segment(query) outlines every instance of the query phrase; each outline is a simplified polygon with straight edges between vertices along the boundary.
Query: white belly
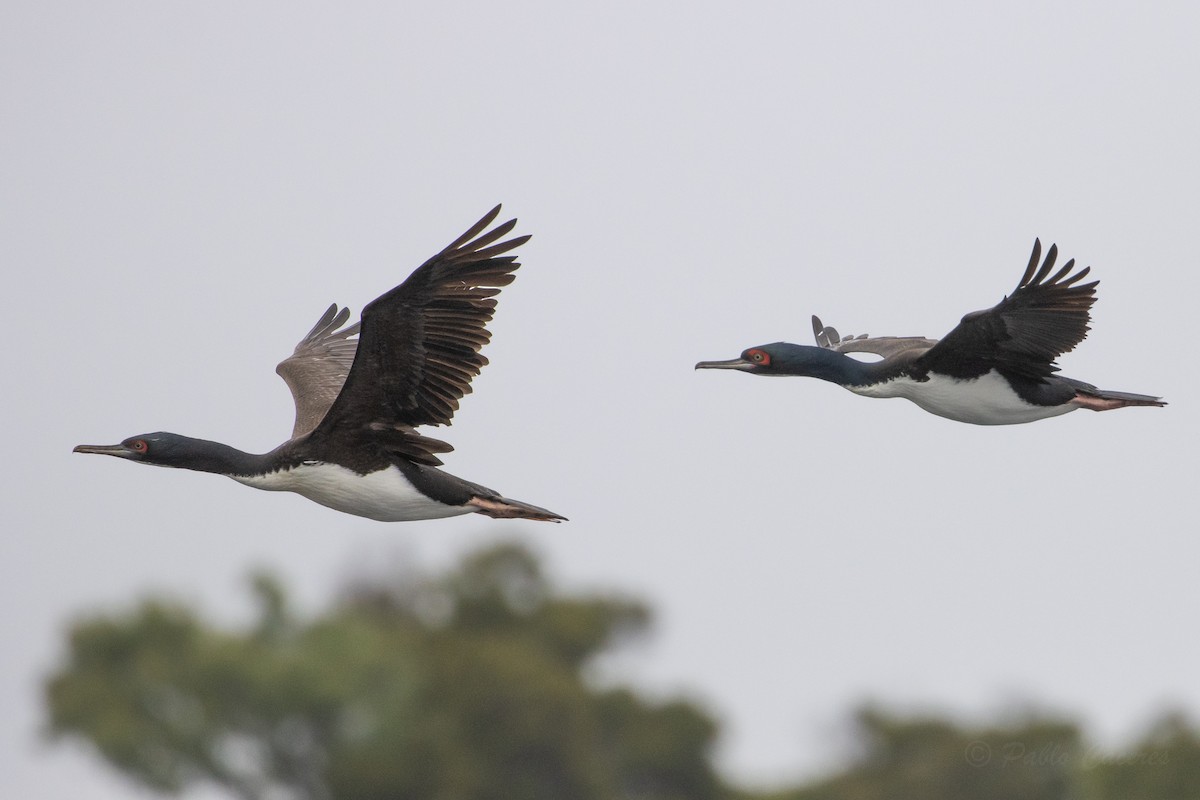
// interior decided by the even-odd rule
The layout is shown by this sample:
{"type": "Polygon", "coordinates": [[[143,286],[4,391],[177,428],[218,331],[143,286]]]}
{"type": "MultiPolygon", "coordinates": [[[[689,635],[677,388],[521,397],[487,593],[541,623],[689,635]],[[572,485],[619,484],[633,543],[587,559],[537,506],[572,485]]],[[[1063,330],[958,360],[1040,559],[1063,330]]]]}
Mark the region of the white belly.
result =
{"type": "Polygon", "coordinates": [[[475,507],[446,505],[429,498],[415,489],[397,468],[391,467],[363,476],[341,466],[325,463],[303,465],[260,476],[230,476],[239,482],[262,490],[294,492],[322,505],[350,514],[386,522],[441,518],[471,513],[475,507]]]}
{"type": "Polygon", "coordinates": [[[871,397],[901,397],[909,400],[931,413],[954,420],[981,425],[996,425],[1024,423],[1067,413],[1078,408],[1073,404],[1043,406],[1031,404],[1020,398],[1003,378],[993,370],[978,379],[959,380],[936,375],[923,382],[902,378],[867,387],[846,387],[853,393],[871,397]]]}

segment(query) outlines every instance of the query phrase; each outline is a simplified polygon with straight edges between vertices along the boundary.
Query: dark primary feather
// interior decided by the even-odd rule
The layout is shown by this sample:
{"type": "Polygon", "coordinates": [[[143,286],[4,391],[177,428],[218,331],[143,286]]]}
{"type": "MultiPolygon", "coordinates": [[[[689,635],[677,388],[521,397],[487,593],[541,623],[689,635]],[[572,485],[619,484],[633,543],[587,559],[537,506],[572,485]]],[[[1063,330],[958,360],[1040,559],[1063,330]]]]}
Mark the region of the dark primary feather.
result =
{"type": "Polygon", "coordinates": [[[519,264],[514,256],[502,255],[529,240],[526,235],[495,243],[515,228],[515,218],[483,234],[501,210],[498,205],[455,241],[415,270],[402,284],[373,301],[363,310],[357,352],[343,389],[316,430],[324,432],[371,429],[374,440],[390,430],[397,434],[387,447],[413,460],[433,465],[442,463],[432,454],[453,449],[445,443],[419,435],[412,429],[423,424],[449,424],[462,396],[470,391],[470,381],[488,362],[478,350],[491,339],[486,324],[491,320],[500,288],[512,282],[519,264]]]}
{"type": "Polygon", "coordinates": [[[338,330],[350,318],[349,308],[340,309],[333,303],[296,346],[293,355],[278,364],[276,371],[285,381],[292,393],[296,412],[292,438],[297,438],[313,430],[325,415],[341,390],[354,358],[358,342],[350,337],[358,333],[361,326],[358,322],[338,330]]]}
{"type": "Polygon", "coordinates": [[[1058,356],[1071,350],[1084,339],[1089,329],[1090,308],[1095,301],[1096,281],[1078,284],[1091,271],[1088,266],[1071,275],[1075,263],[1073,258],[1051,276],[1057,256],[1057,246],[1051,245],[1043,263],[1038,267],[1041,250],[1040,240],[1036,240],[1028,266],[1015,291],[991,309],[966,314],[957,327],[914,363],[911,374],[919,378],[932,371],[960,378],[979,377],[994,368],[1005,374],[1040,382],[1057,371],[1054,361],[1058,356]]]}

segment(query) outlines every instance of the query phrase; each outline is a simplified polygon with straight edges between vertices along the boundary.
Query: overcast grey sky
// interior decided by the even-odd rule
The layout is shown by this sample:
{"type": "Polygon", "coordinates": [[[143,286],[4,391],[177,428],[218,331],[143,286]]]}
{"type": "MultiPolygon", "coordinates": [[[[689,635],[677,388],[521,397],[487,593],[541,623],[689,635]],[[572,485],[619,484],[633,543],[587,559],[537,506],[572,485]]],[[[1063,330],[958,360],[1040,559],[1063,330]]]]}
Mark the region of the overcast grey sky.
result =
{"type": "Polygon", "coordinates": [[[710,4],[556,4],[44,3],[0,6],[0,245],[8,287],[0,600],[5,645],[0,653],[0,797],[99,800],[129,796],[130,787],[81,749],[39,745],[40,680],[62,652],[64,626],[76,614],[123,607],[146,592],[168,591],[227,621],[246,616],[245,574],[253,564],[274,567],[313,609],[350,573],[372,561],[406,558],[437,567],[477,543],[518,535],[571,587],[617,587],[646,597],[659,612],[655,639],[608,671],[653,693],[688,692],[727,723],[719,761],[734,779],[791,779],[837,756],[827,737],[863,697],[981,717],[1030,701],[1078,716],[1110,737],[1130,736],[1165,704],[1200,710],[1197,558],[1195,369],[1180,369],[1194,325],[1200,172],[1200,12],[1193,4],[710,4]],[[531,235],[517,282],[502,295],[487,367],[449,429],[449,471],[570,516],[561,527],[466,518],[388,525],[337,514],[296,496],[259,493],[220,478],[71,455],[70,447],[163,429],[265,452],[290,435],[291,396],[272,370],[331,301],[361,309],[499,201],[531,235]],[[692,364],[779,339],[809,343],[812,312],[847,333],[942,336],[967,311],[990,306],[1016,285],[1035,235],[1092,268],[1101,282],[1090,339],[1062,361],[1063,374],[1113,389],[1165,395],[1171,405],[984,429],[936,418],[903,401],[867,400],[821,382],[693,372],[692,364]]]}

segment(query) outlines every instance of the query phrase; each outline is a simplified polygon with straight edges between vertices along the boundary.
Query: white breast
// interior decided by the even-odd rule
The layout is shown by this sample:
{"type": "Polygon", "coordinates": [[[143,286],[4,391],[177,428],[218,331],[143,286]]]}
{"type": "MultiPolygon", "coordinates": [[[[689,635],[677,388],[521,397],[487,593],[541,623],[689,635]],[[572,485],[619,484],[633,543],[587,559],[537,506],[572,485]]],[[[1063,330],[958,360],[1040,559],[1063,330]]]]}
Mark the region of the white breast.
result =
{"type": "Polygon", "coordinates": [[[412,486],[400,470],[394,467],[363,475],[335,464],[313,463],[258,476],[230,476],[239,482],[255,488],[271,491],[291,491],[327,507],[350,514],[388,522],[450,517],[475,511],[474,507],[448,505],[429,498],[412,486]]]}
{"type": "Polygon", "coordinates": [[[1067,413],[1078,408],[1073,404],[1042,406],[1028,403],[1019,397],[1004,378],[993,370],[979,378],[960,380],[932,374],[928,381],[920,382],[904,377],[871,386],[846,388],[857,394],[873,397],[901,397],[909,400],[931,413],[954,420],[981,425],[995,425],[1024,423],[1067,413]]]}

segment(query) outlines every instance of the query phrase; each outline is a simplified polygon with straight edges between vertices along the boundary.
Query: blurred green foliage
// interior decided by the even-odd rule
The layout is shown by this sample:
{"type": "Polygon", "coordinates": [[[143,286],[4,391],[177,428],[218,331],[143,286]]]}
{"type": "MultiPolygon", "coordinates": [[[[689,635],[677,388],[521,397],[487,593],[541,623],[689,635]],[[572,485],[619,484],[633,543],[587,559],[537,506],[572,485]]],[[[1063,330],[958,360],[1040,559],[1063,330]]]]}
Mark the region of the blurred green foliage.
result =
{"type": "Polygon", "coordinates": [[[221,631],[181,606],[150,599],[128,615],[82,620],[71,631],[68,662],[46,685],[53,733],[85,737],[114,766],[149,787],[172,792],[199,781],[216,781],[236,797],[371,798],[644,798],[718,798],[721,789],[709,757],[717,725],[688,702],[653,704],[624,689],[594,689],[581,673],[588,660],[647,627],[649,612],[639,603],[610,597],[556,597],[529,552],[508,544],[472,555],[446,576],[409,575],[386,583],[353,585],[332,609],[312,620],[293,619],[280,585],[264,575],[253,580],[261,611],[251,631],[221,631]]]}
{"type": "Polygon", "coordinates": [[[744,800],[890,800],[916,797],[924,800],[1187,800],[1200,797],[1200,734],[1176,715],[1167,715],[1154,724],[1148,733],[1126,751],[1110,752],[1086,743],[1079,728],[1071,722],[1038,717],[985,727],[960,726],[942,718],[919,716],[902,717],[870,707],[858,711],[852,729],[857,751],[848,766],[836,774],[804,786],[775,793],[738,795],[744,800]]]}
{"type": "Polygon", "coordinates": [[[648,630],[649,610],[637,601],[610,596],[568,596],[555,592],[536,559],[521,546],[500,545],[470,555],[444,575],[406,574],[387,581],[358,581],[324,613],[307,620],[294,616],[282,586],[267,574],[253,578],[258,617],[247,630],[222,630],[181,605],[151,598],[129,613],[81,620],[71,630],[65,663],[45,684],[51,734],[88,740],[111,765],[148,787],[170,794],[198,783],[216,783],[238,799],[467,800],[533,799],[730,800],[1181,800],[1200,797],[1200,736],[1183,718],[1168,714],[1126,751],[1108,754],[1088,745],[1074,723],[1037,717],[976,729],[935,717],[899,716],[868,706],[852,718],[853,749],[841,771],[800,786],[762,793],[732,788],[719,778],[710,756],[719,728],[710,716],[690,701],[651,702],[627,688],[600,688],[585,678],[590,661],[648,630]]]}

